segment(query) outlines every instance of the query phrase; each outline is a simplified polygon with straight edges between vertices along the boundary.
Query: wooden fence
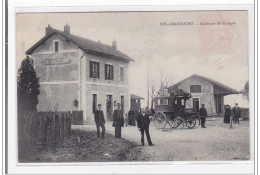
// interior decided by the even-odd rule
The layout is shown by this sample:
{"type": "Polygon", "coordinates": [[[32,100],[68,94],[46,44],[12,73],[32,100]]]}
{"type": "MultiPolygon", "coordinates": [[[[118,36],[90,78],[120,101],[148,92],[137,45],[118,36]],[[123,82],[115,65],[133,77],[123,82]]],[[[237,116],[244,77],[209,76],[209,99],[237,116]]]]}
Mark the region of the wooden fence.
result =
{"type": "Polygon", "coordinates": [[[75,125],[83,125],[83,111],[72,111],[72,124],[75,125]]]}
{"type": "Polygon", "coordinates": [[[32,141],[34,145],[52,145],[64,140],[66,138],[70,136],[71,134],[72,114],[69,112],[34,112],[36,113],[31,113],[31,118],[30,116],[31,122],[31,133],[32,141]]]}

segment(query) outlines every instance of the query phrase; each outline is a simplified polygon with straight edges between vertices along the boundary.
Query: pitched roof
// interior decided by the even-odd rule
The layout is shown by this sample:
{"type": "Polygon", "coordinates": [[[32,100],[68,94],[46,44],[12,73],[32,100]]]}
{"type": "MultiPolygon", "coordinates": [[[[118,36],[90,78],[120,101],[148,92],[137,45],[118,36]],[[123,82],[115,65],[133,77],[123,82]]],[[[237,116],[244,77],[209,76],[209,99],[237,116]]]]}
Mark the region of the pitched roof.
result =
{"type": "Polygon", "coordinates": [[[132,100],[133,99],[145,99],[141,97],[133,94],[130,94],[132,100]]]}
{"type": "Polygon", "coordinates": [[[191,78],[195,78],[196,77],[204,80],[205,81],[209,82],[213,84],[214,94],[222,94],[226,95],[233,94],[239,94],[239,91],[238,91],[223,84],[212,79],[202,76],[195,74],[194,74],[189,77],[173,85],[168,88],[169,91],[173,90],[175,91],[177,90],[179,85],[187,80],[191,78]]]}
{"type": "Polygon", "coordinates": [[[83,50],[87,51],[89,53],[97,55],[120,59],[126,61],[134,61],[133,59],[119,51],[111,46],[98,42],[97,42],[84,38],[74,35],[65,33],[62,31],[58,31],[60,30],[53,29],[51,33],[45,36],[29,49],[26,52],[27,55],[29,55],[37,48],[48,39],[52,36],[52,35],[57,34],[65,38],[67,41],[71,42],[76,45],[83,50]]]}

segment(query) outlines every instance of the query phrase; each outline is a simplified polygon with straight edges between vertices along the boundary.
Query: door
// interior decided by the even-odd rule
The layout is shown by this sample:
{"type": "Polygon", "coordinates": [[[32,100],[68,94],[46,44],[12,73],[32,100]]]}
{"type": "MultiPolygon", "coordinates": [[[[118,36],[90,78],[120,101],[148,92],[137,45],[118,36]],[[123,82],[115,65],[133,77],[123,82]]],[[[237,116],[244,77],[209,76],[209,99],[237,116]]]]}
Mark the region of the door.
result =
{"type": "Polygon", "coordinates": [[[92,94],[92,113],[94,114],[97,109],[97,94],[92,94]]]}
{"type": "Polygon", "coordinates": [[[106,102],[106,111],[107,117],[106,115],[107,119],[107,120],[112,121],[113,106],[112,95],[107,95],[106,102]]]}
{"type": "Polygon", "coordinates": [[[121,109],[124,115],[124,96],[121,96],[121,109]]]}
{"type": "Polygon", "coordinates": [[[193,109],[197,111],[199,111],[199,98],[193,98],[193,109]]]}

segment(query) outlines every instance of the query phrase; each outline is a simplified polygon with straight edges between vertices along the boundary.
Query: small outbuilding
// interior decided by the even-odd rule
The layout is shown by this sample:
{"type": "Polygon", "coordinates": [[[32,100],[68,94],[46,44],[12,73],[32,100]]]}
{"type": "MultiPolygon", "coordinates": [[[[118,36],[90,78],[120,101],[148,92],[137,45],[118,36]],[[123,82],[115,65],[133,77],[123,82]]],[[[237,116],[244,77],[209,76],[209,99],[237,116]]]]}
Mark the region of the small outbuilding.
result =
{"type": "Polygon", "coordinates": [[[133,94],[130,94],[131,104],[130,102],[132,108],[133,106],[134,110],[134,111],[138,111],[139,108],[140,110],[141,106],[141,100],[143,100],[145,99],[141,97],[133,94]]]}
{"type": "Polygon", "coordinates": [[[234,94],[239,94],[239,91],[238,91],[227,86],[221,83],[209,78],[194,74],[194,75],[191,76],[179,82],[168,88],[169,92],[173,91],[177,91],[178,89],[182,89],[187,92],[191,93],[192,97],[186,102],[186,108],[193,108],[197,110],[199,110],[201,104],[205,104],[208,114],[209,115],[223,114],[224,112],[224,96],[234,94]]]}

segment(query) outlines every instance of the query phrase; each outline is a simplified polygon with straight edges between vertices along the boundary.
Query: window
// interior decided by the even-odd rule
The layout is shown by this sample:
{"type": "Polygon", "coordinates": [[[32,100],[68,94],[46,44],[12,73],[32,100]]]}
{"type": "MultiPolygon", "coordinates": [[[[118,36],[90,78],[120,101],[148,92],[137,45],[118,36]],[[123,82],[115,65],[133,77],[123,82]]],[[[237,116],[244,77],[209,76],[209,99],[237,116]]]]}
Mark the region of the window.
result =
{"type": "Polygon", "coordinates": [[[113,66],[111,65],[105,64],[105,79],[108,80],[113,80],[114,79],[113,70],[113,66]]]}
{"type": "Polygon", "coordinates": [[[163,99],[162,104],[163,105],[168,105],[168,99],[163,99]]]}
{"type": "Polygon", "coordinates": [[[201,93],[201,85],[191,85],[190,88],[190,93],[201,93]]]}
{"type": "Polygon", "coordinates": [[[124,67],[120,67],[120,81],[123,82],[124,82],[124,73],[125,75],[124,71],[124,67]]]}
{"type": "Polygon", "coordinates": [[[168,105],[168,99],[160,99],[159,105],[168,105]]]}
{"type": "Polygon", "coordinates": [[[89,71],[90,69],[90,78],[99,78],[99,63],[98,62],[90,61],[90,65],[88,66],[90,66],[89,71]]]}
{"type": "Polygon", "coordinates": [[[54,43],[54,48],[55,52],[59,52],[59,43],[60,42],[56,41],[54,43]]]}

